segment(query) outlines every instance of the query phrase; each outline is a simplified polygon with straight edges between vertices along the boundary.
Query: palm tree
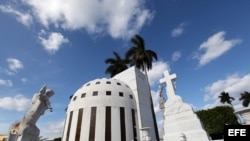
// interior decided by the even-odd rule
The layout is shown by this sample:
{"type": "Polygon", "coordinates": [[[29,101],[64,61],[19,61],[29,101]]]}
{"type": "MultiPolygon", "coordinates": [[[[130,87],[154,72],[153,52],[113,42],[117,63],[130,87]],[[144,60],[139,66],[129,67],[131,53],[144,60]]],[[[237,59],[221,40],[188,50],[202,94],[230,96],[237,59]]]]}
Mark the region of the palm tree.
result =
{"type": "MultiPolygon", "coordinates": [[[[147,70],[153,69],[152,68],[152,63],[154,59],[157,60],[157,55],[154,51],[150,50],[146,50],[145,47],[144,39],[138,35],[136,35],[132,38],[131,39],[131,43],[132,41],[133,45],[126,53],[126,59],[129,60],[130,60],[130,66],[134,66],[139,69],[140,69],[145,72],[147,84],[148,84],[149,92],[150,92],[149,82],[148,81],[147,70]]],[[[153,101],[150,93],[150,101],[152,113],[152,117],[153,115],[155,129],[156,139],[159,140],[159,136],[158,131],[156,119],[154,111],[153,101]]]]}
{"type": "Polygon", "coordinates": [[[244,107],[248,107],[250,103],[250,93],[246,91],[242,93],[241,94],[241,98],[240,96],[239,100],[242,100],[242,104],[244,107]]]}
{"type": "Polygon", "coordinates": [[[146,50],[145,48],[145,44],[143,38],[138,35],[135,35],[131,40],[131,42],[135,45],[129,49],[126,54],[126,58],[130,60],[130,64],[131,66],[135,65],[138,69],[142,69],[142,71],[146,71],[146,69],[148,70],[152,69],[152,65],[153,59],[157,60],[157,55],[154,51],[150,50],[146,50]]]}
{"type": "Polygon", "coordinates": [[[232,97],[230,97],[228,92],[227,92],[224,91],[220,93],[220,96],[217,96],[220,98],[220,102],[224,104],[225,103],[227,103],[230,104],[233,108],[232,101],[236,99],[232,97]]]}
{"type": "MultiPolygon", "coordinates": [[[[229,105],[231,106],[233,110],[235,110],[232,104],[232,101],[236,99],[234,97],[230,97],[229,93],[224,91],[220,93],[220,96],[217,96],[220,98],[220,102],[224,104],[225,103],[231,104],[229,105]]],[[[238,114],[235,114],[237,119],[239,120],[237,121],[241,124],[243,124],[243,122],[241,118],[238,114]]]]}
{"type": "Polygon", "coordinates": [[[127,65],[129,62],[130,61],[126,59],[122,59],[117,52],[113,52],[113,53],[115,56],[115,58],[107,58],[105,61],[106,64],[110,64],[110,66],[106,69],[105,73],[108,74],[110,74],[111,78],[112,77],[121,72],[127,69],[128,67],[127,65]]]}

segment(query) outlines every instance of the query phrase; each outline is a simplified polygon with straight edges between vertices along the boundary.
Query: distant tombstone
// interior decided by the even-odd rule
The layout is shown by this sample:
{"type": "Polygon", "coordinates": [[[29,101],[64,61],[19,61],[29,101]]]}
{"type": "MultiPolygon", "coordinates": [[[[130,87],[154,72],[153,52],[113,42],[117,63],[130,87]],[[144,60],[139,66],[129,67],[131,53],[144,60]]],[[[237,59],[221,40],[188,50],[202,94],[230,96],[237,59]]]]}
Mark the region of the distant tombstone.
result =
{"type": "MultiPolygon", "coordinates": [[[[33,95],[32,101],[32,105],[31,107],[25,116],[21,121],[19,126],[17,134],[17,139],[14,141],[38,141],[39,139],[40,130],[39,129],[36,125],[36,123],[40,117],[40,116],[44,114],[44,113],[48,108],[52,113],[52,108],[50,104],[49,98],[53,95],[54,95],[54,91],[50,89],[47,89],[46,86],[43,86],[40,91],[40,92],[33,95]]],[[[12,141],[14,140],[10,140],[8,141],[12,141]]]]}

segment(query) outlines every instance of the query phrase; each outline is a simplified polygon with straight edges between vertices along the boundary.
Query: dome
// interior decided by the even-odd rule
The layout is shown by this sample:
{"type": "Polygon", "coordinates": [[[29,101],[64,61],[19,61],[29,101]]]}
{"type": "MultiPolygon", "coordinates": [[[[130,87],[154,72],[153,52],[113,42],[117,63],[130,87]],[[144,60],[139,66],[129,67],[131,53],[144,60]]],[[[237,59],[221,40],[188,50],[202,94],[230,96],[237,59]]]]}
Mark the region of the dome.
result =
{"type": "Polygon", "coordinates": [[[117,141],[136,140],[138,132],[138,122],[136,116],[137,112],[136,107],[136,102],[134,98],[133,91],[123,82],[119,80],[110,78],[111,79],[103,78],[101,79],[97,79],[88,82],[78,89],[75,93],[71,99],[67,109],[67,114],[64,133],[63,137],[63,141],[109,141],[113,140],[117,141]]]}
{"type": "Polygon", "coordinates": [[[123,82],[119,80],[110,78],[111,79],[105,78],[101,78],[103,79],[97,79],[90,81],[86,83],[80,88],[76,91],[71,100],[68,108],[71,110],[76,109],[87,107],[91,107],[95,106],[99,107],[100,106],[112,106],[125,107],[134,109],[136,108],[135,104],[132,90],[130,89],[128,85],[123,82]]]}

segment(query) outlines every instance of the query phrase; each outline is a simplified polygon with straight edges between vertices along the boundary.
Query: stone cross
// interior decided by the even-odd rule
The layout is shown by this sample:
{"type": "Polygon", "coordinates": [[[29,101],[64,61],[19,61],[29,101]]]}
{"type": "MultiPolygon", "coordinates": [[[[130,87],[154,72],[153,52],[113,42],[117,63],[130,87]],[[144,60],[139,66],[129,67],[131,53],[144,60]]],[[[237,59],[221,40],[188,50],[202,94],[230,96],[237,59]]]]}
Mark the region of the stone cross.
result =
{"type": "Polygon", "coordinates": [[[176,87],[175,82],[177,77],[176,74],[172,74],[170,75],[168,70],[164,72],[164,78],[160,79],[160,83],[166,84],[167,89],[167,93],[168,99],[173,98],[175,95],[175,89],[176,87]]]}

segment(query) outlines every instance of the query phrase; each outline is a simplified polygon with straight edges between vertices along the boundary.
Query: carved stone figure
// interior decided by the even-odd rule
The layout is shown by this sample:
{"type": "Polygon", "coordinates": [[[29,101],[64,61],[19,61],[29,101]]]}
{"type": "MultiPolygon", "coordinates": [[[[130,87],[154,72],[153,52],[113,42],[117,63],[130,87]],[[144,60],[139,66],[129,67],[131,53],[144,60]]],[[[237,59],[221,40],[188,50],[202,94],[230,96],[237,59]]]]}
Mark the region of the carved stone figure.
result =
{"type": "Polygon", "coordinates": [[[184,133],[181,133],[180,136],[180,141],[186,141],[186,137],[184,133]]]}
{"type": "Polygon", "coordinates": [[[40,92],[33,95],[32,101],[32,105],[31,107],[23,119],[21,120],[17,136],[17,141],[38,141],[39,134],[40,132],[39,128],[36,126],[36,122],[37,122],[41,115],[43,115],[46,110],[49,109],[52,113],[52,108],[50,104],[49,98],[53,95],[54,95],[54,91],[50,89],[46,89],[46,86],[43,86],[40,91],[40,92]]]}
{"type": "Polygon", "coordinates": [[[159,87],[159,99],[158,103],[159,101],[159,106],[163,113],[164,113],[165,106],[164,105],[166,101],[164,97],[163,96],[162,91],[163,93],[163,87],[159,87]]]}

